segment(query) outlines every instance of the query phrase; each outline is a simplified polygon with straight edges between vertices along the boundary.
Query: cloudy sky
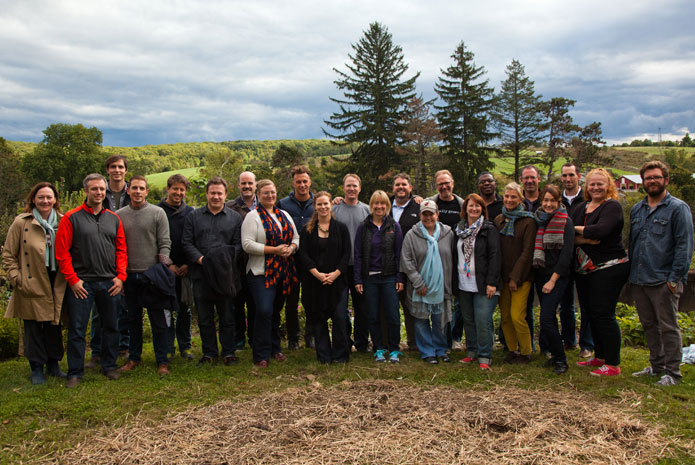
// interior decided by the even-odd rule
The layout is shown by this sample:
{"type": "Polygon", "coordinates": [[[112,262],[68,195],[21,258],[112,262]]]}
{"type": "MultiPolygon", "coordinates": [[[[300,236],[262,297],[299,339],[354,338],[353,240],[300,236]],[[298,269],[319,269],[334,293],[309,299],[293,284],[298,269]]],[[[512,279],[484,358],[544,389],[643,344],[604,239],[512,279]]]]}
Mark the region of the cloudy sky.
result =
{"type": "Polygon", "coordinates": [[[100,128],[104,134],[104,145],[128,146],[193,141],[217,141],[242,139],[321,138],[323,122],[337,108],[327,97],[338,97],[333,68],[343,69],[349,53],[373,20],[386,25],[410,66],[409,76],[420,70],[417,88],[426,97],[434,97],[433,86],[459,42],[464,41],[497,90],[510,60],[518,58],[544,98],[561,96],[578,100],[571,114],[579,125],[601,120],[605,138],[612,143],[647,137],[656,140],[659,129],[664,139],[680,139],[686,130],[695,131],[695,34],[692,27],[695,7],[693,0],[571,1],[541,0],[509,1],[378,0],[206,1],[0,0],[0,136],[10,140],[40,141],[44,127],[56,122],[79,123],[100,128]]]}

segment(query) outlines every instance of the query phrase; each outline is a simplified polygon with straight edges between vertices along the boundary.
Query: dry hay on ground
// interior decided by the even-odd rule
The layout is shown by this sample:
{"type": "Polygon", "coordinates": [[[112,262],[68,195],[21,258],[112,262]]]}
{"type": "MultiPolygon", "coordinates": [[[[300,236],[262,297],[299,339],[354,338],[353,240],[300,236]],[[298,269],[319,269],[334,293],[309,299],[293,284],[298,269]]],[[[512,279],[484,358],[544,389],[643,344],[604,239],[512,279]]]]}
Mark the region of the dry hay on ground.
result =
{"type": "Polygon", "coordinates": [[[137,424],[103,432],[102,436],[87,439],[58,459],[61,464],[249,464],[253,463],[284,464],[448,464],[465,463],[502,465],[513,464],[614,464],[653,463],[669,443],[656,428],[625,412],[621,405],[597,402],[586,395],[574,392],[527,391],[516,388],[500,387],[487,391],[468,391],[449,388],[412,386],[401,382],[375,381],[346,383],[326,389],[316,382],[306,389],[295,388],[267,394],[239,403],[225,401],[208,407],[194,408],[151,425],[137,424]]]}

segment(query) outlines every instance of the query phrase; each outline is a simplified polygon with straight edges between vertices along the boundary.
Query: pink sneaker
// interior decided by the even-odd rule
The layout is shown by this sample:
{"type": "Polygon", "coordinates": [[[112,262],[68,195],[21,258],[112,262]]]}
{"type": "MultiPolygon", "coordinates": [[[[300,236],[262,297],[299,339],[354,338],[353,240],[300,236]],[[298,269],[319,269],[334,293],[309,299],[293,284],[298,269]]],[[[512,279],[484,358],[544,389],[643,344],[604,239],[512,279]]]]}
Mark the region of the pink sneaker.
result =
{"type": "Polygon", "coordinates": [[[460,363],[468,364],[473,362],[477,360],[477,358],[466,357],[462,359],[461,358],[460,363]]]}
{"type": "Polygon", "coordinates": [[[488,364],[484,363],[480,363],[479,366],[481,370],[489,370],[490,368],[490,366],[488,364]]]}
{"type": "Polygon", "coordinates": [[[615,367],[609,366],[605,364],[596,370],[591,371],[590,375],[597,376],[615,376],[619,375],[621,371],[619,367],[615,367]]]}
{"type": "Polygon", "coordinates": [[[595,358],[588,359],[590,360],[576,362],[577,366],[599,367],[604,366],[605,362],[604,360],[595,358]]]}

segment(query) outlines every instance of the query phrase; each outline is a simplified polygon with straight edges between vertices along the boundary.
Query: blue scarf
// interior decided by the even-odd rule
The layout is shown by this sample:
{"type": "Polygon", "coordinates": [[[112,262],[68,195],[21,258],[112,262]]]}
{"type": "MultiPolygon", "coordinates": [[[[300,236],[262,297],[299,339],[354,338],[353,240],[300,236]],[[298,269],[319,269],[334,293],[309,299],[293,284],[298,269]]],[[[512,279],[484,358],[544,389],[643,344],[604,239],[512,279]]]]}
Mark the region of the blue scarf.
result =
{"type": "Polygon", "coordinates": [[[438,247],[438,242],[441,232],[441,228],[439,222],[437,222],[433,236],[430,236],[428,232],[421,222],[418,225],[421,232],[427,242],[427,252],[425,260],[421,267],[420,274],[424,281],[427,288],[427,294],[421,297],[414,289],[413,296],[413,302],[422,302],[428,304],[441,304],[444,299],[444,286],[443,267],[438,247]]]}
{"type": "Polygon", "coordinates": [[[500,232],[503,235],[510,236],[514,236],[514,224],[517,219],[524,218],[534,218],[535,220],[535,215],[532,213],[524,210],[522,204],[521,204],[514,209],[515,210],[510,211],[505,207],[502,208],[502,213],[508,220],[500,232]]]}
{"type": "Polygon", "coordinates": [[[44,220],[38,210],[34,207],[33,212],[33,216],[44,230],[46,234],[45,261],[46,267],[50,267],[50,271],[56,271],[55,249],[54,249],[56,233],[58,222],[57,215],[55,209],[51,209],[48,220],[44,220]]]}

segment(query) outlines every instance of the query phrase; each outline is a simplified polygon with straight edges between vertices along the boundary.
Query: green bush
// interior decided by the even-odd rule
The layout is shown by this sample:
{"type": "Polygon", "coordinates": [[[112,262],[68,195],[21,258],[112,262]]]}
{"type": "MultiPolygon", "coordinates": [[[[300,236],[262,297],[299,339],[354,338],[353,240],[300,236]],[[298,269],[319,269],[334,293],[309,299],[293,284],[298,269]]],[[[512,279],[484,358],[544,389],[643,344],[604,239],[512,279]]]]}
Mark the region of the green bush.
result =
{"type": "MultiPolygon", "coordinates": [[[[19,324],[17,319],[2,318],[0,314],[0,360],[14,357],[17,355],[18,347],[18,336],[19,324]]],[[[4,315],[4,307],[2,311],[4,315]]]]}
{"type": "MultiPolygon", "coordinates": [[[[618,303],[616,310],[616,318],[619,324],[621,332],[623,345],[634,346],[646,346],[646,342],[644,334],[644,329],[637,314],[635,307],[622,303],[618,303]]],[[[695,343],[695,316],[687,313],[678,312],[678,321],[681,332],[682,345],[687,346],[695,343]]]]}

